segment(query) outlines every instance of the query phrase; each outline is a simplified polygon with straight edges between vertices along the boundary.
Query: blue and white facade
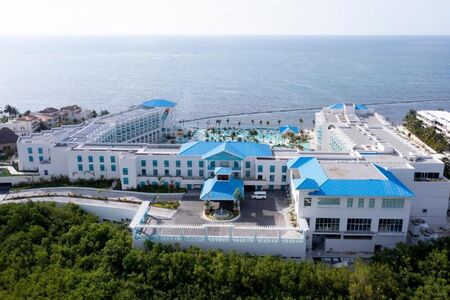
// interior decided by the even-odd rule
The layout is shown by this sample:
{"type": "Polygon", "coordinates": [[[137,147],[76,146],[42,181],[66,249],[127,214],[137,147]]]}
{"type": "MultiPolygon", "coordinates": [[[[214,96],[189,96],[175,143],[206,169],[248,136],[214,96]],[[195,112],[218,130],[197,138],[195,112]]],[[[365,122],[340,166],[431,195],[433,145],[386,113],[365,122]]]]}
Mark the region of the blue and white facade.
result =
{"type": "Polygon", "coordinates": [[[373,252],[377,249],[394,246],[398,242],[406,242],[411,203],[411,198],[415,195],[406,186],[389,171],[377,165],[365,162],[339,161],[320,161],[314,157],[299,157],[288,162],[291,176],[291,192],[297,217],[307,219],[310,228],[308,235],[308,248],[314,251],[347,252],[373,252]]]}

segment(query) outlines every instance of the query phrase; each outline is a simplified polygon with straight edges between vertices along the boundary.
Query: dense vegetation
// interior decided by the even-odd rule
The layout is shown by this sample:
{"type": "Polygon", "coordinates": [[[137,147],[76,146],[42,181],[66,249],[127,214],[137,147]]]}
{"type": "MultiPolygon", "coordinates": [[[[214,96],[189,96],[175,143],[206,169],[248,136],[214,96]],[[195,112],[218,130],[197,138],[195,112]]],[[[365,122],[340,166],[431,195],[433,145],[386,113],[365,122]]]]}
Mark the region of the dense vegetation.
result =
{"type": "Polygon", "coordinates": [[[104,189],[111,188],[112,184],[117,180],[102,178],[104,179],[83,179],[71,180],[66,176],[61,176],[55,177],[53,176],[48,180],[41,179],[34,182],[23,182],[13,186],[18,189],[43,188],[59,187],[64,186],[82,187],[86,187],[104,189]]]}
{"type": "Polygon", "coordinates": [[[171,247],[149,244],[145,251],[132,248],[130,235],[126,228],[110,223],[98,223],[96,218],[85,213],[75,205],[57,207],[51,203],[31,203],[25,204],[10,204],[0,205],[0,299],[39,299],[43,298],[66,299],[222,299],[248,298],[325,299],[348,298],[358,299],[405,298],[443,299],[448,298],[450,284],[449,279],[450,266],[449,259],[450,239],[442,239],[435,243],[412,246],[402,245],[392,250],[386,250],[377,255],[371,264],[357,263],[354,270],[302,263],[275,257],[255,257],[232,254],[226,255],[219,251],[202,251],[194,248],[184,251],[171,247]]]}
{"type": "Polygon", "coordinates": [[[415,135],[422,141],[433,149],[437,152],[450,151],[450,145],[443,134],[438,133],[433,127],[425,127],[422,121],[418,119],[416,111],[412,109],[406,114],[404,121],[404,125],[409,131],[415,135]]]}

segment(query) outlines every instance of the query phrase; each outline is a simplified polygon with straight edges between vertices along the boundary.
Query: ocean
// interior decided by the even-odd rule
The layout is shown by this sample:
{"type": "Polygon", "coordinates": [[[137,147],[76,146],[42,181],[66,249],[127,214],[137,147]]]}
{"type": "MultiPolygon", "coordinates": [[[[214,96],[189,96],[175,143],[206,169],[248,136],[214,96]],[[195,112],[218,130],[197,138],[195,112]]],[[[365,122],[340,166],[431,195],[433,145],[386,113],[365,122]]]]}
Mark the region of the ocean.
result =
{"type": "MultiPolygon", "coordinates": [[[[298,124],[300,117],[305,121],[304,126],[310,127],[315,109],[293,111],[289,110],[321,107],[338,102],[354,102],[367,104],[396,122],[400,122],[408,109],[450,109],[450,37],[151,37],[147,36],[112,37],[0,37],[0,108],[9,103],[23,111],[75,104],[92,109],[117,111],[153,98],[169,99],[178,103],[177,116],[180,121],[211,117],[212,123],[220,117],[223,125],[228,117],[231,124],[269,121],[274,126],[280,119],[282,123],[298,124]],[[284,111],[227,117],[226,114],[284,111]]],[[[198,120],[189,124],[203,126],[206,120],[198,120]]]]}

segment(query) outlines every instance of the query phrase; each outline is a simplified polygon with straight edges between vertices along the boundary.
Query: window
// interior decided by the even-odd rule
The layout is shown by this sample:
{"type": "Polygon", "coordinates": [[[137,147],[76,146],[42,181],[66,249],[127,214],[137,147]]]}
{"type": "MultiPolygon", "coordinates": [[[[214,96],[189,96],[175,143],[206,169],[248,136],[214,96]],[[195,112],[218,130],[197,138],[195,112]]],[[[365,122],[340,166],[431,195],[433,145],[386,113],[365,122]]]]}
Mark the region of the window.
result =
{"type": "Polygon", "coordinates": [[[94,171],[94,168],[93,164],[89,164],[89,171],[92,171],[90,172],[94,171]]]}
{"type": "Polygon", "coordinates": [[[331,205],[335,206],[339,206],[340,204],[340,198],[319,198],[318,201],[318,205],[321,206],[331,205]]]}
{"type": "Polygon", "coordinates": [[[152,165],[153,163],[153,167],[157,167],[158,165],[158,161],[157,160],[153,160],[152,165]]]}
{"type": "Polygon", "coordinates": [[[142,176],[147,176],[147,174],[146,169],[142,169],[141,172],[142,176]]]}
{"type": "Polygon", "coordinates": [[[192,177],[192,170],[190,169],[187,171],[188,177],[192,177]]]}
{"type": "Polygon", "coordinates": [[[104,156],[99,156],[99,161],[100,163],[104,163],[104,156]]]}
{"type": "Polygon", "coordinates": [[[211,168],[215,168],[215,164],[216,166],[215,161],[211,161],[210,166],[211,168]]]}
{"type": "Polygon", "coordinates": [[[204,162],[202,161],[200,161],[198,162],[199,168],[203,168],[204,166],[204,162]]]}
{"type": "Polygon", "coordinates": [[[124,185],[128,185],[129,183],[129,181],[127,177],[124,177],[123,179],[123,183],[124,185]]]}
{"type": "Polygon", "coordinates": [[[176,167],[180,167],[181,166],[181,162],[178,160],[176,160],[176,167]]]}
{"type": "Polygon", "coordinates": [[[122,171],[123,175],[128,175],[128,168],[123,168],[122,171]]]}
{"type": "Polygon", "coordinates": [[[105,167],[102,163],[100,166],[100,171],[104,172],[105,171],[105,167]]]}
{"type": "Polygon", "coordinates": [[[282,173],[286,173],[287,171],[287,166],[283,165],[282,168],[282,173]]]}
{"type": "Polygon", "coordinates": [[[91,163],[93,162],[93,156],[88,156],[88,162],[91,163]]]}
{"type": "Polygon", "coordinates": [[[235,161],[234,162],[233,164],[234,168],[240,168],[239,162],[235,161]]]}
{"type": "Polygon", "coordinates": [[[28,154],[32,154],[33,153],[32,148],[33,147],[28,147],[28,154]]]}
{"type": "Polygon", "coordinates": [[[158,170],[157,169],[153,169],[153,176],[158,176],[158,170]]]}
{"type": "Polygon", "coordinates": [[[365,199],[364,198],[360,198],[359,200],[358,198],[358,208],[364,208],[364,201],[365,199]]]}
{"type": "Polygon", "coordinates": [[[375,199],[369,199],[369,208],[374,208],[375,206],[375,199]]]}
{"type": "Polygon", "coordinates": [[[246,161],[245,164],[246,168],[250,168],[251,166],[251,165],[250,161],[246,161]]]}
{"type": "Polygon", "coordinates": [[[79,155],[77,157],[77,162],[82,162],[82,157],[83,156],[79,155]]]}
{"type": "Polygon", "coordinates": [[[33,156],[29,155],[31,156],[28,157],[30,162],[33,162],[34,161],[33,156]]]}
{"type": "Polygon", "coordinates": [[[115,156],[111,156],[110,159],[111,163],[115,163],[116,161],[115,156]]]}
{"type": "Polygon", "coordinates": [[[44,159],[44,157],[43,156],[39,156],[39,160],[41,163],[44,159]]]}
{"type": "Polygon", "coordinates": [[[146,167],[146,160],[141,160],[141,167],[146,167]]]}
{"type": "Polygon", "coordinates": [[[318,218],[316,219],[315,230],[320,231],[339,231],[339,227],[340,219],[338,218],[318,218]]]}
{"type": "Polygon", "coordinates": [[[426,214],[427,213],[427,209],[422,209],[422,213],[426,214]]]}
{"type": "Polygon", "coordinates": [[[82,164],[78,164],[78,171],[83,171],[83,165],[82,164]]]}
{"type": "Polygon", "coordinates": [[[43,150],[40,146],[38,149],[38,154],[43,154],[43,150]]]}
{"type": "Polygon", "coordinates": [[[165,168],[169,167],[169,161],[168,160],[164,160],[164,167],[167,167],[165,168]]]}
{"type": "Polygon", "coordinates": [[[176,176],[181,176],[181,171],[182,170],[178,169],[176,171],[176,176]]]}
{"type": "Polygon", "coordinates": [[[258,172],[263,172],[263,165],[258,165],[258,172]]]}
{"type": "Polygon", "coordinates": [[[214,172],[210,172],[210,177],[214,177],[214,172]]]}
{"type": "Polygon", "coordinates": [[[246,178],[250,178],[251,174],[250,176],[250,171],[248,170],[245,171],[245,176],[246,178]]]}
{"type": "Polygon", "coordinates": [[[48,176],[48,170],[44,170],[44,175],[47,176],[48,176]]]}
{"type": "Polygon", "coordinates": [[[404,199],[398,199],[392,198],[394,199],[382,199],[382,208],[403,208],[404,206],[404,199]]]}
{"type": "Polygon", "coordinates": [[[312,198],[304,198],[304,207],[310,207],[312,202],[312,198]]]}
{"type": "Polygon", "coordinates": [[[199,176],[202,177],[204,176],[204,171],[203,170],[199,170],[199,176]]]}
{"type": "Polygon", "coordinates": [[[115,172],[116,170],[116,165],[111,165],[111,171],[115,172]]]}
{"type": "Polygon", "coordinates": [[[140,187],[145,187],[146,183],[145,181],[141,181],[140,183],[140,187]]]}
{"type": "Polygon", "coordinates": [[[363,231],[367,232],[370,231],[371,227],[371,219],[362,219],[354,218],[351,218],[347,219],[347,231],[363,231]]]}
{"type": "Polygon", "coordinates": [[[270,172],[273,173],[275,172],[275,167],[276,166],[272,165],[270,167],[270,172]]]}
{"type": "Polygon", "coordinates": [[[269,180],[270,178],[270,182],[274,182],[275,180],[275,176],[274,175],[270,175],[269,180]]]}
{"type": "Polygon", "coordinates": [[[287,178],[287,176],[286,175],[282,175],[282,182],[286,182],[287,178]]]}
{"type": "Polygon", "coordinates": [[[379,222],[378,231],[383,232],[401,232],[402,230],[403,223],[403,219],[380,219],[379,222]]]}
{"type": "Polygon", "coordinates": [[[164,171],[165,176],[169,176],[169,171],[170,170],[166,169],[164,171]]]}
{"type": "Polygon", "coordinates": [[[353,198],[347,198],[347,207],[349,208],[353,207],[353,198]]]}
{"type": "Polygon", "coordinates": [[[439,172],[415,172],[414,175],[414,181],[430,181],[434,179],[439,179],[439,172]]]}
{"type": "Polygon", "coordinates": [[[190,168],[192,167],[192,162],[193,161],[189,160],[187,162],[187,167],[190,168]]]}

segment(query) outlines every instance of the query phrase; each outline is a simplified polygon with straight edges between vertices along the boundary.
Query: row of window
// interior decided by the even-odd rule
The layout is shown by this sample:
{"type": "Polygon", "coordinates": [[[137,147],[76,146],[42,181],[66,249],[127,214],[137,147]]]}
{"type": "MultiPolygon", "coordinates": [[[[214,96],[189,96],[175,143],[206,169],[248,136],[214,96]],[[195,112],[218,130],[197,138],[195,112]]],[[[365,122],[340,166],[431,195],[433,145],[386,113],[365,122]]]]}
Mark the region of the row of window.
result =
{"type": "MultiPolygon", "coordinates": [[[[381,206],[383,208],[404,208],[404,199],[400,198],[393,198],[391,199],[382,199],[381,206]]],[[[341,198],[318,198],[318,206],[341,206],[341,198]]],[[[360,198],[356,199],[352,198],[347,198],[347,207],[350,208],[354,207],[355,200],[357,200],[356,204],[358,208],[365,208],[365,198],[360,198]]],[[[306,197],[308,198],[304,198],[304,207],[310,207],[312,204],[312,198],[306,197]]],[[[368,208],[375,208],[375,199],[371,198],[368,201],[368,208]]]]}
{"type": "MultiPolygon", "coordinates": [[[[277,166],[273,165],[270,165],[269,168],[270,173],[274,173],[275,171],[275,167],[277,166]]],[[[257,170],[259,172],[263,172],[264,170],[264,166],[262,165],[258,165],[257,170]]],[[[287,166],[284,166],[283,164],[282,169],[282,173],[286,173],[287,171],[287,166]]]]}
{"type": "MultiPolygon", "coordinates": [[[[101,164],[99,166],[101,172],[106,172],[106,168],[105,165],[101,164]]],[[[92,172],[94,171],[94,166],[93,164],[89,164],[88,166],[88,170],[92,172]]],[[[83,164],[78,164],[78,171],[82,172],[84,169],[83,164]]],[[[111,171],[114,172],[117,170],[116,165],[111,165],[111,171]]]]}
{"type": "MultiPolygon", "coordinates": [[[[347,221],[347,231],[360,232],[369,232],[371,228],[371,219],[365,218],[348,218],[347,221]]],[[[316,218],[315,230],[320,231],[339,231],[340,225],[340,218],[316,218]]],[[[403,219],[379,219],[378,228],[378,232],[401,232],[403,225],[403,219]]]]}
{"type": "MultiPolygon", "coordinates": [[[[77,155],[77,162],[79,163],[83,162],[83,156],[81,155],[77,155]]],[[[93,163],[94,161],[94,157],[90,155],[88,157],[88,161],[89,163],[93,163]]],[[[100,163],[104,163],[105,161],[105,160],[104,156],[99,156],[98,158],[100,163]]],[[[110,156],[110,162],[112,163],[116,163],[116,157],[114,156],[110,156]]]]}

